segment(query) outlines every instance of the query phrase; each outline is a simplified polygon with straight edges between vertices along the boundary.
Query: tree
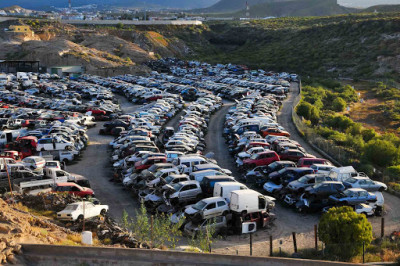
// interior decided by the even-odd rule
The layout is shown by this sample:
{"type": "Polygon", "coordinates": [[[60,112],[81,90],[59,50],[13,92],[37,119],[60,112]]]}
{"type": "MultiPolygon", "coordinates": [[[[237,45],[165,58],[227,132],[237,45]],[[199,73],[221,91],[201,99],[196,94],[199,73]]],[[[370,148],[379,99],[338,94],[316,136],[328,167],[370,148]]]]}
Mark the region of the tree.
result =
{"type": "Polygon", "coordinates": [[[397,165],[399,161],[399,149],[391,142],[387,140],[377,139],[373,139],[366,144],[364,148],[363,157],[366,160],[375,165],[383,167],[394,165],[397,165]]]}
{"type": "Polygon", "coordinates": [[[371,242],[373,237],[372,232],[372,227],[364,214],[357,214],[350,206],[345,206],[331,208],[327,213],[323,214],[319,223],[318,232],[319,239],[325,243],[328,256],[332,254],[335,258],[347,260],[354,256],[358,255],[362,252],[363,244],[364,242],[367,247],[371,242]]]}
{"type": "Polygon", "coordinates": [[[124,24],[120,22],[116,25],[117,30],[118,29],[123,29],[124,28],[124,24]]]}
{"type": "Polygon", "coordinates": [[[343,99],[344,98],[338,97],[334,99],[332,103],[332,107],[333,111],[342,112],[344,111],[347,105],[345,100],[343,99]]]}

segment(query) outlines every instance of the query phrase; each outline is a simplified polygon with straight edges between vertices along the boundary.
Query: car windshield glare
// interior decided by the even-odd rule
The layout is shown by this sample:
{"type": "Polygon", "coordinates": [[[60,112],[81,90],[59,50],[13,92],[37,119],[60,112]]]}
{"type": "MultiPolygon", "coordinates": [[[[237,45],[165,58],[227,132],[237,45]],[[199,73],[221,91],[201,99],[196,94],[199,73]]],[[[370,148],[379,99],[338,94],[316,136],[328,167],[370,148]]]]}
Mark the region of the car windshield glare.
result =
{"type": "Polygon", "coordinates": [[[174,190],[178,192],[179,190],[180,192],[180,188],[181,189],[183,185],[178,183],[173,185],[174,190]]]}
{"type": "Polygon", "coordinates": [[[299,177],[298,182],[305,184],[307,181],[308,183],[308,178],[305,176],[304,176],[300,178],[299,177]]]}
{"type": "Polygon", "coordinates": [[[279,174],[283,174],[286,170],[285,168],[282,169],[278,171],[279,174]]]}
{"type": "Polygon", "coordinates": [[[346,182],[348,183],[352,183],[353,184],[357,182],[357,179],[351,177],[347,179],[346,182]]]}
{"type": "Polygon", "coordinates": [[[203,201],[201,201],[197,202],[194,206],[193,204],[193,209],[197,210],[201,211],[199,210],[203,210],[203,209],[206,205],[207,204],[203,201]]]}

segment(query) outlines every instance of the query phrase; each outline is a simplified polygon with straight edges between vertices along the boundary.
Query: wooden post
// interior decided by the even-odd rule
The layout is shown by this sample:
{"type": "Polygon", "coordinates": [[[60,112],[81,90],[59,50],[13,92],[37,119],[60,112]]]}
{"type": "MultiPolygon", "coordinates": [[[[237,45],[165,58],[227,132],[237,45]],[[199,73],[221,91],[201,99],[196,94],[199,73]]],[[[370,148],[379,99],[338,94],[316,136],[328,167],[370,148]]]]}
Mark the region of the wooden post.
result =
{"type": "Polygon", "coordinates": [[[154,218],[152,214],[151,219],[151,248],[153,248],[153,230],[154,218]]]}
{"type": "Polygon", "coordinates": [[[296,237],[296,233],[294,232],[292,232],[293,240],[294,248],[294,252],[297,253],[297,246],[296,237]]]}
{"type": "Polygon", "coordinates": [[[9,186],[10,190],[11,198],[13,197],[13,192],[12,188],[11,181],[9,173],[7,164],[6,159],[5,157],[4,159],[4,164],[6,171],[6,172],[8,179],[9,186]]]}
{"type": "Polygon", "coordinates": [[[363,258],[362,256],[363,260],[363,265],[365,262],[365,240],[363,243],[363,258]]]}
{"type": "Polygon", "coordinates": [[[318,229],[317,225],[314,225],[315,242],[315,250],[318,251],[318,229]]]}
{"type": "Polygon", "coordinates": [[[383,216],[381,219],[381,238],[385,237],[384,236],[384,225],[385,221],[383,216]]]}
{"type": "Polygon", "coordinates": [[[250,233],[250,256],[252,256],[252,235],[254,234],[250,233]]]}
{"type": "Polygon", "coordinates": [[[271,258],[273,255],[273,242],[272,235],[270,235],[270,254],[271,258]]]}

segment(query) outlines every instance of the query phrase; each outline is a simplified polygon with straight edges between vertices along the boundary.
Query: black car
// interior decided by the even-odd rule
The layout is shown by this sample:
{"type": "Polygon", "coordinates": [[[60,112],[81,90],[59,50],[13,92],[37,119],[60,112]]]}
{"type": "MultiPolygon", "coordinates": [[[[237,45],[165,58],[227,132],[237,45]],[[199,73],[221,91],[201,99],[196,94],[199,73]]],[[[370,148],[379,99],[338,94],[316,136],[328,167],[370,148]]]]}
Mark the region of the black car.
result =
{"type": "Polygon", "coordinates": [[[287,167],[275,172],[273,172],[268,176],[269,180],[277,184],[280,184],[281,182],[285,182],[286,184],[301,177],[308,174],[313,174],[314,170],[310,168],[305,168],[287,167]]]}
{"type": "Polygon", "coordinates": [[[329,200],[327,199],[320,199],[322,200],[315,199],[311,199],[301,198],[296,204],[296,208],[298,212],[310,213],[314,212],[318,212],[322,210],[328,206],[332,206],[329,200]]]}
{"type": "Polygon", "coordinates": [[[267,166],[265,171],[263,172],[266,174],[272,173],[273,172],[278,171],[284,168],[291,167],[296,167],[296,163],[295,163],[291,161],[275,161],[267,166]]]}
{"type": "Polygon", "coordinates": [[[328,199],[329,196],[336,194],[345,190],[345,186],[341,182],[335,181],[327,181],[317,184],[312,187],[308,187],[305,191],[306,197],[312,199],[328,199]]]}

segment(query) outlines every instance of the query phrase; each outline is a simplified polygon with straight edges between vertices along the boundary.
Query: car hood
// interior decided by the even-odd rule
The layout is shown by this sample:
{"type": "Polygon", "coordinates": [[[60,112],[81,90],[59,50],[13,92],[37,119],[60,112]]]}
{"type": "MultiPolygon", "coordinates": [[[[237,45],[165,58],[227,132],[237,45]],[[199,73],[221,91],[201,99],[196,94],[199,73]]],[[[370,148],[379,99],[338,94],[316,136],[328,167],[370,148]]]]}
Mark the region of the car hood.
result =
{"type": "Polygon", "coordinates": [[[192,207],[187,208],[185,209],[185,213],[191,215],[197,213],[198,212],[200,212],[192,207]]]}

